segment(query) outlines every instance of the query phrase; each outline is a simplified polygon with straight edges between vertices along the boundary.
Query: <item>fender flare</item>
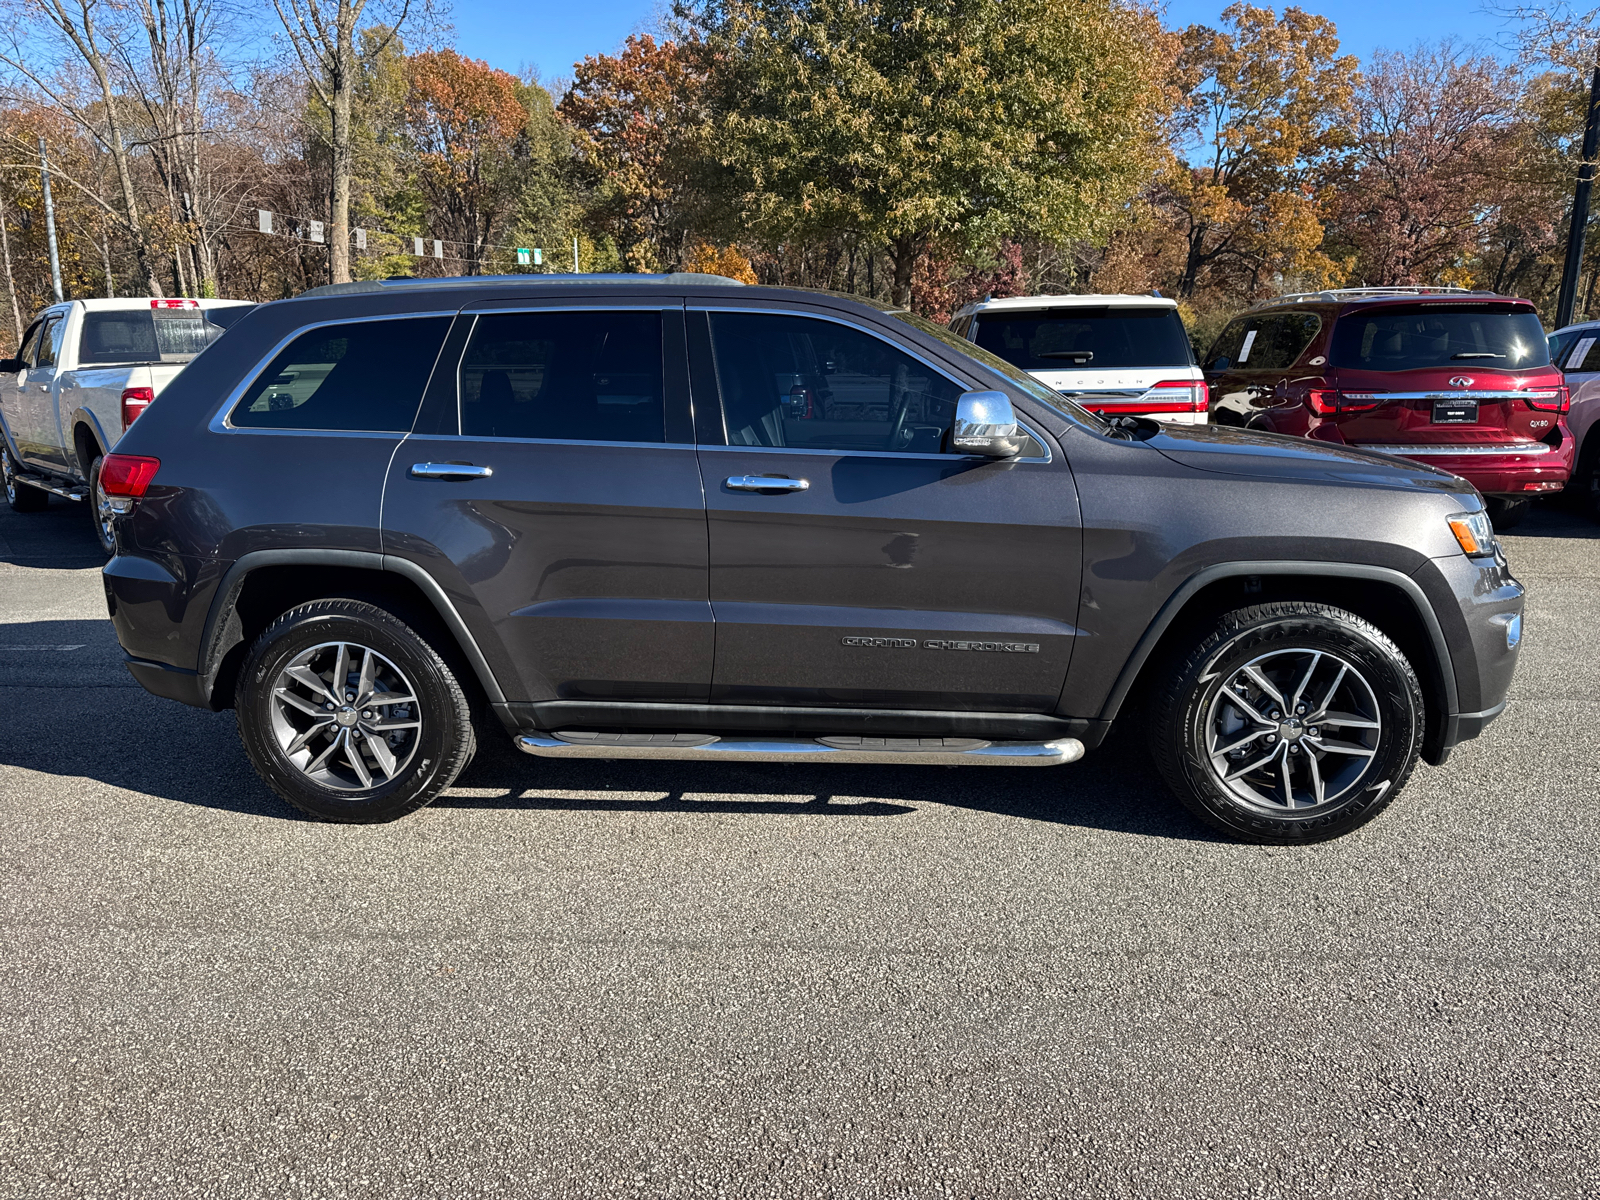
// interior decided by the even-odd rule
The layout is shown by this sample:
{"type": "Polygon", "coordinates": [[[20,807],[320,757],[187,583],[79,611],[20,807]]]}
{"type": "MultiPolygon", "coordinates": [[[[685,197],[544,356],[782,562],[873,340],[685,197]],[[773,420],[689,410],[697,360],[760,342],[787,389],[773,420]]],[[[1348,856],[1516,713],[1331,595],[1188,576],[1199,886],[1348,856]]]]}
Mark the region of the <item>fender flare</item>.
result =
{"type": "MultiPolygon", "coordinates": [[[[87,426],[95,440],[102,456],[110,452],[111,446],[115,444],[115,439],[108,441],[98,416],[90,410],[82,407],[78,407],[71,411],[69,419],[71,430],[74,434],[80,424],[87,426]]],[[[78,469],[83,482],[87,483],[90,463],[78,462],[78,469]]],[[[70,448],[76,456],[77,449],[76,439],[74,436],[70,448]]]]}
{"type": "Polygon", "coordinates": [[[445,591],[429,573],[407,559],[364,551],[306,548],[252,551],[232,562],[216,588],[202,631],[199,663],[202,697],[209,704],[223,656],[217,649],[223,635],[236,620],[235,604],[248,574],[262,567],[289,565],[315,565],[362,569],[396,574],[417,585],[450,632],[492,705],[503,705],[507,700],[476,640],[445,591]]]}
{"type": "Polygon", "coordinates": [[[1399,588],[1408,597],[1427,631],[1444,696],[1447,723],[1461,715],[1453,660],[1439,620],[1420,585],[1412,577],[1396,569],[1360,564],[1299,560],[1280,561],[1240,561],[1213,565],[1191,576],[1172,593],[1139,640],[1102,707],[1099,719],[1108,722],[1114,719],[1158,642],[1191,598],[1203,588],[1222,579],[1250,576],[1333,576],[1379,582],[1399,588]]]}

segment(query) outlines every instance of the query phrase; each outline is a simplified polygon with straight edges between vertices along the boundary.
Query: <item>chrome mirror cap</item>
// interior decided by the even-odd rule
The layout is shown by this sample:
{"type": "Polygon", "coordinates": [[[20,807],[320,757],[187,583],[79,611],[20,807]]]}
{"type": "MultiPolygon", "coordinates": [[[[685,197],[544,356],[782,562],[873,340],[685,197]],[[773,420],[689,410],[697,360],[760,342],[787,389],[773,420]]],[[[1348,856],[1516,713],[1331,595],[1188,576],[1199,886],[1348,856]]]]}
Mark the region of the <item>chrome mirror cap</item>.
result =
{"type": "Polygon", "coordinates": [[[951,443],[955,451],[1000,458],[1014,457],[1022,451],[1025,436],[1020,432],[1010,398],[1001,391],[970,391],[959,395],[951,443]]]}

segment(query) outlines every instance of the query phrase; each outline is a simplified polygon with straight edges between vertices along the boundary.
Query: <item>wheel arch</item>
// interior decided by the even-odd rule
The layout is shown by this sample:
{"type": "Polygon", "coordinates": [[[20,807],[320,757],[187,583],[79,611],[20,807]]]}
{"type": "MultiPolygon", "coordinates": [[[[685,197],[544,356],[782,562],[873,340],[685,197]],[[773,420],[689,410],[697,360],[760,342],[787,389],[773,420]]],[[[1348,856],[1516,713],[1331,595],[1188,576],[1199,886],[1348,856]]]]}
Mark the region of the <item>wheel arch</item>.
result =
{"type": "Polygon", "coordinates": [[[1192,575],[1169,598],[1140,639],[1103,705],[1099,720],[1111,724],[1128,701],[1141,693],[1158,667],[1225,612],[1248,605],[1283,600],[1309,601],[1341,607],[1372,623],[1396,642],[1418,673],[1426,705],[1425,760],[1441,763],[1454,739],[1453,730],[1460,708],[1453,661],[1445,634],[1420,584],[1399,570],[1371,565],[1306,561],[1263,561],[1218,564],[1192,575]]]}
{"type": "Polygon", "coordinates": [[[447,594],[427,572],[407,560],[370,552],[318,549],[256,551],[243,556],[230,567],[217,587],[202,633],[199,672],[203,699],[216,711],[230,707],[238,670],[251,643],[278,615],[308,600],[343,597],[378,603],[415,627],[461,676],[463,684],[496,710],[505,704],[505,696],[476,641],[447,594]]]}
{"type": "Polygon", "coordinates": [[[89,470],[94,458],[108,453],[116,439],[107,439],[98,417],[91,411],[81,407],[73,410],[70,416],[72,431],[71,447],[77,457],[79,473],[82,479],[87,483],[89,470]]]}

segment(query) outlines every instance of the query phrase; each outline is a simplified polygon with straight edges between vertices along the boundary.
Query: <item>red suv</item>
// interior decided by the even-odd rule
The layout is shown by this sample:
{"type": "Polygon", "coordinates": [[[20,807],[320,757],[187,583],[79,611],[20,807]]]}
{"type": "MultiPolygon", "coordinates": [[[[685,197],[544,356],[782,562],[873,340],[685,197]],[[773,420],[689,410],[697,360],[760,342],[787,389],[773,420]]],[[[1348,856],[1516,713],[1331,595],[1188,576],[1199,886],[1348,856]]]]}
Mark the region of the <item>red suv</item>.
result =
{"type": "Polygon", "coordinates": [[[1564,421],[1570,399],[1560,371],[1552,364],[1544,331],[1531,302],[1490,293],[1443,288],[1361,288],[1285,296],[1259,304],[1227,326],[1207,353],[1203,367],[1210,387],[1212,421],[1354,445],[1415,459],[1467,478],[1485,497],[1496,526],[1505,529],[1520,519],[1533,495],[1562,490],[1574,467],[1574,441],[1564,421]]]}

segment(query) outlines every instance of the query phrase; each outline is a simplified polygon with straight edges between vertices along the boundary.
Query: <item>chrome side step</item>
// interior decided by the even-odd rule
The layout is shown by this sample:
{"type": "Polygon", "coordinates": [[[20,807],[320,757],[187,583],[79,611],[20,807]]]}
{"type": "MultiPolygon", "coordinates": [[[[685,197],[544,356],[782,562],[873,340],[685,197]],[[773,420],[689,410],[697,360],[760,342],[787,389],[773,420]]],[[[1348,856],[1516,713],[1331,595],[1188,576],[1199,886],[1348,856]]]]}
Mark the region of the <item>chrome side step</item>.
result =
{"type": "Polygon", "coordinates": [[[832,763],[848,764],[956,765],[1025,767],[1062,765],[1079,760],[1085,751],[1080,740],[1067,738],[1044,742],[987,741],[963,738],[872,737],[778,738],[661,733],[619,734],[563,732],[521,735],[514,738],[517,749],[534,756],[556,758],[832,763]]]}
{"type": "Polygon", "coordinates": [[[55,484],[40,476],[19,471],[14,474],[14,479],[18,482],[69,500],[80,502],[87,498],[88,492],[86,484],[71,487],[55,484]]]}

